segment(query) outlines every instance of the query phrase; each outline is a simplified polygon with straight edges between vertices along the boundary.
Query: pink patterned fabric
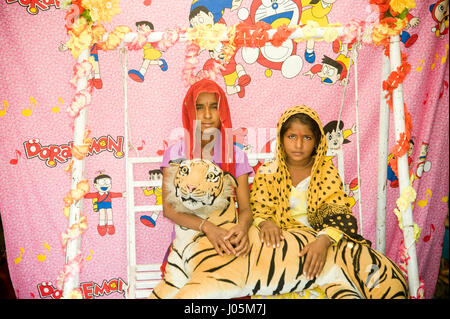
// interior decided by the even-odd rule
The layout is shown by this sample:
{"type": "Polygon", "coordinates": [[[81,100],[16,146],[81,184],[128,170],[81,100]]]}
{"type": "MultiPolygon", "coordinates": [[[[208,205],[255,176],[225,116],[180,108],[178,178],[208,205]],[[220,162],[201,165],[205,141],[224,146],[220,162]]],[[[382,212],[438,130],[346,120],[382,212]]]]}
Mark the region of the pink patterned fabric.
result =
{"type": "MultiPolygon", "coordinates": [[[[53,5],[44,10],[45,5],[36,6],[37,0],[21,5],[24,1],[0,1],[0,40],[2,47],[0,58],[0,212],[4,229],[9,268],[15,291],[19,298],[57,298],[60,294],[56,287],[58,276],[63,269],[65,258],[62,248],[61,235],[69,225],[63,212],[64,198],[70,190],[70,174],[64,171],[70,161],[70,146],[73,139],[73,120],[66,111],[76,93],[70,82],[75,61],[69,52],[58,52],[58,45],[69,40],[63,23],[66,12],[53,5]]],[[[412,16],[420,18],[418,25],[407,29],[400,47],[407,55],[412,68],[403,85],[405,102],[412,117],[412,137],[414,145],[410,154],[411,171],[419,176],[412,182],[417,194],[413,215],[414,220],[422,230],[416,245],[420,277],[425,281],[425,298],[432,298],[438,273],[444,233],[444,221],[448,212],[449,150],[448,32],[439,36],[432,30],[437,24],[430,10],[431,1],[416,1],[417,7],[409,12],[412,16]]],[[[292,75],[260,61],[250,64],[245,62],[242,50],[236,54],[235,60],[251,78],[251,83],[240,81],[245,92],[227,94],[235,130],[241,128],[237,145],[252,152],[263,152],[275,133],[276,122],[284,110],[292,105],[305,104],[317,110],[324,125],[337,120],[344,89],[342,79],[324,75],[326,58],[342,62],[343,47],[336,43],[318,42],[314,44],[315,62],[310,63],[305,60],[305,42],[299,42],[293,55],[297,74],[292,75]]],[[[350,69],[349,83],[342,115],[344,141],[345,182],[356,203],[352,208],[355,215],[359,219],[358,196],[362,196],[363,236],[376,244],[377,162],[382,50],[365,44],[358,53],[359,126],[361,158],[361,181],[357,184],[355,85],[354,67],[350,69]]],[[[183,136],[180,107],[186,91],[182,78],[185,44],[180,42],[161,54],[168,67],[167,71],[155,64],[149,66],[142,84],[123,74],[128,83],[128,105],[132,142],[142,156],[158,156],[183,136]]],[[[124,192],[126,188],[124,99],[119,51],[98,51],[102,88],[93,90],[87,118],[87,126],[94,143],[85,161],[85,177],[94,192],[93,179],[102,173],[112,178],[111,192],[124,192]]],[[[84,198],[83,213],[87,218],[87,229],[82,236],[81,245],[82,266],[79,279],[82,296],[86,298],[123,298],[127,282],[126,198],[114,198],[112,207],[115,233],[102,236],[97,232],[99,214],[93,210],[92,200],[84,198]],[[96,289],[107,283],[109,289],[96,289]]],[[[135,21],[150,20],[157,31],[187,26],[191,1],[169,1],[156,0],[147,6],[141,1],[121,1],[122,13],[114,17],[113,22],[105,25],[108,31],[119,25],[125,25],[136,31],[135,21]]],[[[137,264],[161,263],[171,240],[172,223],[160,214],[153,228],[143,225],[136,213],[137,264]]],[[[402,235],[393,212],[399,193],[394,176],[388,176],[387,185],[386,255],[399,264],[402,235]]],[[[335,2],[327,16],[329,23],[347,24],[354,19],[369,21],[379,18],[366,1],[339,1],[335,2]]],[[[139,50],[129,52],[127,70],[140,70],[144,53],[139,50]]],[[[136,204],[152,205],[156,195],[148,196],[136,187],[136,204]]],[[[225,8],[223,16],[229,26],[240,22],[238,12],[225,8]]],[[[393,116],[391,112],[389,149],[395,144],[393,116]]],[[[148,167],[136,172],[136,179],[149,180],[148,167]]],[[[244,0],[241,5],[252,16],[251,4],[257,0],[244,0]]],[[[211,56],[204,50],[199,57],[200,67],[211,56]]],[[[225,81],[220,76],[216,81],[226,91],[225,81]]],[[[128,156],[137,156],[132,149],[128,156]]]]}

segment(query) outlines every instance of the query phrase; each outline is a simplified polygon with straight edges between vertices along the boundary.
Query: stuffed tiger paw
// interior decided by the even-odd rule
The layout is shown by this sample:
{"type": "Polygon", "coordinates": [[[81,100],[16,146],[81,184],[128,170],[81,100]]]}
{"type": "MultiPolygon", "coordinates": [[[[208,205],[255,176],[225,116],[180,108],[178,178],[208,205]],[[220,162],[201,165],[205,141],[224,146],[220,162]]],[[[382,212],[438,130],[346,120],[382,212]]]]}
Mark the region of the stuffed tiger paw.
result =
{"type": "MultiPolygon", "coordinates": [[[[175,225],[176,236],[172,244],[164,277],[153,290],[150,298],[235,298],[249,296],[268,296],[297,293],[309,299],[311,292],[321,292],[319,297],[334,298],[407,298],[408,292],[405,280],[399,268],[385,256],[366,246],[343,239],[329,248],[326,263],[319,277],[310,281],[303,274],[303,265],[305,257],[299,258],[299,253],[305,245],[315,240],[317,232],[307,227],[283,232],[284,240],[279,248],[268,247],[261,242],[258,229],[252,225],[249,229],[250,250],[247,256],[219,255],[204,234],[198,231],[175,225]]],[[[232,192],[237,185],[232,175],[224,172],[212,162],[206,160],[194,159],[171,165],[165,178],[166,200],[179,212],[194,214],[228,230],[237,223],[238,217],[232,192]]]]}

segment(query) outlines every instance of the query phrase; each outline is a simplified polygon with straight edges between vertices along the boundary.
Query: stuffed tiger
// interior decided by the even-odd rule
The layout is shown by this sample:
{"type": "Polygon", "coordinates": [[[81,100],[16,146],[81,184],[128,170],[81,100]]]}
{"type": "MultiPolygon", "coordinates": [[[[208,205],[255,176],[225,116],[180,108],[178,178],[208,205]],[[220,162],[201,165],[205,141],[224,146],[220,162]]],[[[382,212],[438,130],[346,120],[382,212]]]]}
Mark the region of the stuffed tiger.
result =
{"type": "MultiPolygon", "coordinates": [[[[307,228],[283,232],[284,240],[278,249],[274,249],[263,244],[259,237],[259,230],[253,225],[249,230],[250,251],[246,257],[230,255],[220,256],[203,233],[175,225],[176,236],[172,244],[164,277],[153,290],[150,298],[233,298],[254,295],[274,295],[292,292],[300,292],[306,289],[320,288],[328,298],[408,298],[407,284],[399,268],[385,256],[366,246],[342,239],[328,249],[327,261],[319,277],[309,281],[303,274],[303,264],[306,257],[298,258],[299,253],[305,245],[315,240],[317,234],[313,229],[307,228]]],[[[231,174],[225,173],[211,161],[194,159],[171,165],[165,180],[167,193],[165,198],[179,212],[196,214],[225,229],[230,229],[237,221],[237,213],[232,191],[237,184],[231,174]]]]}

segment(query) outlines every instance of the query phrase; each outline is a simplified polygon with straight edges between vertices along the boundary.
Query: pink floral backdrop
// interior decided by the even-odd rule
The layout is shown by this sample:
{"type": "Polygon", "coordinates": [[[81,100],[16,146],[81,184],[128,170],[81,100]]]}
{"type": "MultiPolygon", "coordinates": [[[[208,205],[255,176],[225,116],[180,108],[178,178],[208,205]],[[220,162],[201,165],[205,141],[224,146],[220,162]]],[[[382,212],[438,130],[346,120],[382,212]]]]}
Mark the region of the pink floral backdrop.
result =
{"type": "MultiPolygon", "coordinates": [[[[61,237],[68,223],[63,211],[65,204],[63,200],[70,188],[70,173],[64,171],[71,159],[70,145],[73,140],[73,118],[66,113],[76,91],[70,84],[75,60],[69,51],[59,52],[58,47],[69,39],[64,25],[66,12],[60,8],[62,1],[7,1],[0,1],[0,40],[3,45],[0,60],[1,81],[0,86],[0,211],[4,229],[10,274],[18,298],[58,298],[55,283],[65,261],[61,237]]],[[[414,19],[400,48],[408,57],[411,69],[403,84],[404,98],[412,118],[410,169],[416,176],[412,185],[417,193],[412,216],[422,232],[416,243],[419,274],[425,285],[425,298],[432,298],[438,273],[444,234],[444,223],[448,210],[449,145],[448,58],[448,33],[436,34],[435,6],[446,2],[448,20],[448,1],[417,1],[416,7],[409,12],[414,19]]],[[[136,157],[136,151],[127,149],[123,143],[125,134],[123,80],[127,81],[131,141],[141,156],[157,156],[178,139],[177,128],[181,127],[181,103],[187,89],[182,77],[186,44],[180,42],[161,54],[168,70],[150,64],[142,84],[123,74],[119,50],[97,51],[102,88],[93,90],[87,117],[87,128],[94,143],[85,160],[85,175],[93,192],[93,179],[102,172],[112,177],[112,192],[125,192],[125,152],[136,157]]],[[[273,135],[277,120],[286,108],[295,104],[304,104],[317,109],[324,125],[338,119],[341,100],[344,93],[344,77],[339,77],[328,83],[318,70],[324,71],[324,56],[336,61],[343,52],[330,42],[315,42],[315,61],[311,63],[305,59],[305,42],[299,42],[295,52],[298,70],[294,76],[259,63],[247,63],[241,49],[235,59],[252,79],[242,94],[230,93],[228,97],[235,128],[247,133],[239,142],[251,152],[260,152],[273,135]],[[271,129],[272,135],[262,133],[271,129]]],[[[364,44],[358,51],[359,128],[356,128],[355,83],[354,67],[350,69],[349,81],[342,114],[344,141],[345,180],[349,196],[354,199],[353,212],[359,220],[359,198],[362,203],[363,221],[362,234],[376,246],[376,213],[378,134],[381,82],[382,48],[364,44]],[[357,180],[356,129],[360,137],[361,183],[357,180]]],[[[83,212],[86,217],[88,227],[81,240],[82,264],[79,282],[89,288],[107,282],[118,288],[108,295],[90,297],[101,298],[124,298],[123,287],[127,284],[126,201],[123,197],[112,200],[115,234],[100,236],[97,230],[98,216],[90,199],[85,199],[83,212]]],[[[136,32],[136,21],[151,21],[156,31],[188,27],[191,1],[133,0],[120,2],[121,12],[104,26],[109,31],[122,24],[136,32]]],[[[160,214],[153,229],[141,221],[142,214],[136,214],[137,263],[161,263],[171,239],[172,223],[160,214]]],[[[387,182],[386,255],[399,263],[402,235],[394,210],[399,193],[395,177],[389,176],[387,182]]],[[[327,16],[329,23],[346,24],[353,20],[374,21],[379,17],[367,1],[349,1],[336,0],[327,16]]],[[[252,0],[243,0],[237,10],[224,9],[223,17],[228,25],[238,24],[246,13],[253,16],[252,0]]],[[[128,70],[141,68],[144,50],[128,51],[128,70]]],[[[157,200],[155,195],[147,195],[140,189],[136,189],[136,205],[152,205],[157,200]]],[[[148,170],[159,167],[152,165],[138,168],[135,178],[145,180],[149,178],[148,170]]],[[[389,146],[394,146],[393,117],[391,112],[389,146]]],[[[210,57],[205,50],[199,57],[199,66],[210,57]]],[[[224,79],[219,76],[217,82],[225,88],[224,79]]],[[[304,6],[302,14],[306,16],[309,6],[304,6]]],[[[286,2],[299,6],[300,0],[286,2]]]]}

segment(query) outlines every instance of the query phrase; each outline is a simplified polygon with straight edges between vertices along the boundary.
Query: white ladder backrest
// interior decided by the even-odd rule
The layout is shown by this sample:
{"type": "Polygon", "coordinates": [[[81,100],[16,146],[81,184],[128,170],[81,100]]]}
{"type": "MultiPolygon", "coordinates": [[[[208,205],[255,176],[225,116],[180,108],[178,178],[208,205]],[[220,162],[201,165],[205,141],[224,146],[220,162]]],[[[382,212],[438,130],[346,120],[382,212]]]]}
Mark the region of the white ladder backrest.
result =
{"type": "Polygon", "coordinates": [[[151,291],[161,279],[160,264],[136,265],[136,246],[135,217],[137,212],[155,212],[160,213],[162,210],[162,205],[135,205],[135,187],[143,187],[154,186],[161,187],[161,182],[156,182],[148,180],[142,181],[134,181],[134,164],[158,163],[162,163],[162,156],[157,157],[127,157],[126,177],[127,193],[126,199],[127,205],[127,261],[128,289],[126,298],[131,299],[142,298],[146,298],[150,295],[151,291]]]}

